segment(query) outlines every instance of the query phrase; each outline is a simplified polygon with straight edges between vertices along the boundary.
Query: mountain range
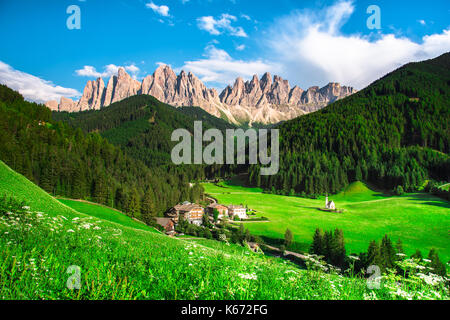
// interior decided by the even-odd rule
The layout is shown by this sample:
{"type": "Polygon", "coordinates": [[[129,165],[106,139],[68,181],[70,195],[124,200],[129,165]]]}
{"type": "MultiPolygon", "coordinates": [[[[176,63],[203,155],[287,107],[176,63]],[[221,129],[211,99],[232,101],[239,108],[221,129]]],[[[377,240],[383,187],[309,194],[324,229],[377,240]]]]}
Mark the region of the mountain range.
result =
{"type": "Polygon", "coordinates": [[[291,87],[288,81],[276,75],[272,78],[271,74],[266,72],[260,80],[256,74],[250,81],[244,81],[241,77],[237,78],[233,86],[228,86],[219,94],[216,89],[207,88],[203,82],[191,72],[187,73],[183,70],[178,76],[168,65],[160,65],[153,74],[147,76],[140,82],[132,78],[123,68],[119,68],[117,76],[111,77],[106,85],[102,78],[92,81],[88,81],[80,101],[74,101],[63,96],[59,102],[54,100],[46,102],[46,106],[55,111],[76,112],[90,110],[97,110],[134,95],[151,95],[163,102],[177,107],[186,106],[197,106],[215,116],[236,124],[247,123],[257,123],[268,124],[292,119],[318,110],[337,100],[344,98],[356,92],[353,88],[334,83],[330,83],[322,88],[315,86],[305,91],[297,86],[291,87]]]}

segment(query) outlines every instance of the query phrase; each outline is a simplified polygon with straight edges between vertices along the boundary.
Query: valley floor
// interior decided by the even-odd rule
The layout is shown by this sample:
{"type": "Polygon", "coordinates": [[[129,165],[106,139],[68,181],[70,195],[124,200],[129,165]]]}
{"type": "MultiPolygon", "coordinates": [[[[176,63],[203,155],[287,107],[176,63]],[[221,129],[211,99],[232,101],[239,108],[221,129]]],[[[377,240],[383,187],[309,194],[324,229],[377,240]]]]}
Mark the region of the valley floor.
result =
{"type": "Polygon", "coordinates": [[[282,239],[287,228],[293,232],[296,249],[302,252],[308,252],[315,229],[332,230],[336,228],[343,229],[348,253],[354,253],[365,252],[371,240],[380,240],[386,233],[394,242],[400,237],[407,255],[413,254],[419,248],[426,255],[431,248],[437,249],[443,261],[447,262],[450,258],[449,236],[450,216],[450,202],[425,193],[407,194],[403,196],[389,196],[371,190],[361,183],[354,183],[345,192],[328,197],[335,202],[338,209],[343,209],[344,213],[325,212],[318,209],[325,207],[325,197],[316,200],[297,197],[290,197],[263,193],[259,188],[245,188],[237,179],[227,182],[217,185],[209,183],[204,185],[205,192],[225,204],[243,204],[256,211],[259,217],[263,216],[269,218],[270,223],[245,223],[245,227],[249,229],[252,234],[258,235],[270,243],[278,243],[282,239]]]}

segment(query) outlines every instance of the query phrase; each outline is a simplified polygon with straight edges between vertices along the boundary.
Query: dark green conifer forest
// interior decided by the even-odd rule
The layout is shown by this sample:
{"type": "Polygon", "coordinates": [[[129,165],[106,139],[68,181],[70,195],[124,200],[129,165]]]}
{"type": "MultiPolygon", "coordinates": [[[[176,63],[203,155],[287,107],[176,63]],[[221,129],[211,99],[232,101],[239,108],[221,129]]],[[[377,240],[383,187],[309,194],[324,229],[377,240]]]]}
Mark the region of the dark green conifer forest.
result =
{"type": "Polygon", "coordinates": [[[281,168],[279,174],[275,176],[259,177],[259,166],[251,166],[249,173],[249,183],[284,194],[294,193],[313,194],[337,193],[354,181],[365,181],[383,190],[411,192],[422,186],[426,180],[448,181],[450,177],[450,90],[450,52],[433,60],[408,64],[377,81],[365,89],[345,99],[339,101],[318,112],[295,119],[279,126],[281,139],[280,156],[281,168]]]}
{"type": "MultiPolygon", "coordinates": [[[[94,130],[89,133],[60,121],[53,120],[51,111],[45,106],[25,101],[21,95],[1,84],[0,91],[0,159],[12,168],[25,176],[51,194],[78,199],[87,199],[117,208],[134,217],[149,221],[151,216],[161,215],[170,207],[181,200],[197,201],[203,196],[203,190],[199,185],[189,186],[190,176],[170,167],[148,166],[144,163],[158,157],[153,157],[136,159],[113,144],[94,130]]],[[[104,126],[112,125],[104,120],[104,126]]],[[[128,148],[136,151],[133,147],[131,143],[128,148]]],[[[148,145],[149,150],[154,150],[152,145],[148,145]]],[[[111,138],[114,142],[114,133],[111,138]]]]}

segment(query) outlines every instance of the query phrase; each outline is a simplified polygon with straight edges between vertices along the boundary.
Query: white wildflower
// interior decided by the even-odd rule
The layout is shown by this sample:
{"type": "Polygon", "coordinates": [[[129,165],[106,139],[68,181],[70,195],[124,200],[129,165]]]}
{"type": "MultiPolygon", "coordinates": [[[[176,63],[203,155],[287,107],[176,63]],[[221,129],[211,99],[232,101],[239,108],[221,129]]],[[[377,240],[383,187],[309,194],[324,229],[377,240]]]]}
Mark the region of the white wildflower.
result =
{"type": "Polygon", "coordinates": [[[249,274],[245,273],[245,274],[240,273],[239,276],[240,278],[250,280],[257,280],[257,275],[255,273],[249,274]]]}

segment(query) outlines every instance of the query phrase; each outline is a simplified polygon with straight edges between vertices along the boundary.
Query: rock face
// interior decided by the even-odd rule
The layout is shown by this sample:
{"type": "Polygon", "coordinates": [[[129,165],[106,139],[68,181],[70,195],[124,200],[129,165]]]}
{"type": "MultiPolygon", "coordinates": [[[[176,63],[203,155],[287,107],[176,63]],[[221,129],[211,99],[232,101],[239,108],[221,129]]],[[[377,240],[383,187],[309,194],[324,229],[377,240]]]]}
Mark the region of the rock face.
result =
{"type": "Polygon", "coordinates": [[[162,65],[156,69],[153,75],[149,75],[140,83],[129,76],[123,68],[119,69],[118,76],[111,77],[105,87],[104,79],[99,78],[95,81],[88,81],[80,100],[76,103],[70,99],[62,98],[59,104],[55,101],[50,101],[45,104],[52,110],[75,112],[89,110],[97,110],[134,95],[144,94],[153,96],[163,102],[177,107],[184,106],[198,106],[215,116],[224,118],[233,123],[275,123],[297,117],[301,115],[316,111],[335,101],[357,92],[353,88],[342,86],[337,83],[330,83],[323,88],[312,87],[305,91],[297,86],[291,87],[288,81],[278,76],[272,77],[268,72],[260,79],[255,75],[251,80],[246,82],[241,78],[237,78],[233,86],[229,86],[222,91],[220,96],[216,90],[207,88],[200,79],[193,74],[182,71],[178,76],[169,66],[162,65]]]}

